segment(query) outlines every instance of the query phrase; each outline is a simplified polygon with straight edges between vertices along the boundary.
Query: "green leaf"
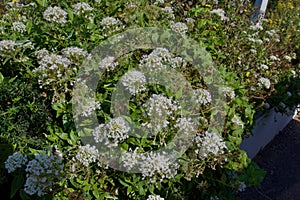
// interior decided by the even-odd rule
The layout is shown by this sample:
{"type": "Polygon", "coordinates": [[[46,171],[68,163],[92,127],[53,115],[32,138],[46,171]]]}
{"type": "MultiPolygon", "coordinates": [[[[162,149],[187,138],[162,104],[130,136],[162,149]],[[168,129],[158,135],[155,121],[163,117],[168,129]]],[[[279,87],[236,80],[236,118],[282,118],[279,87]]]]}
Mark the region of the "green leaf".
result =
{"type": "Polygon", "coordinates": [[[26,25],[26,29],[28,34],[30,34],[32,26],[32,21],[30,20],[29,19],[26,25]]]}
{"type": "Polygon", "coordinates": [[[11,187],[11,191],[10,198],[13,198],[15,195],[17,191],[21,189],[25,181],[25,180],[22,174],[18,174],[20,175],[14,177],[12,183],[11,187]]]}
{"type": "Polygon", "coordinates": [[[93,187],[93,191],[92,192],[96,199],[99,199],[100,195],[99,194],[99,188],[96,186],[98,185],[94,185],[93,187]]]}
{"type": "Polygon", "coordinates": [[[68,11],[68,17],[72,22],[74,18],[74,16],[73,11],[70,9],[68,9],[67,13],[68,11]]]}
{"type": "Polygon", "coordinates": [[[3,82],[4,78],[4,77],[0,71],[0,84],[3,82]]]}
{"type": "Polygon", "coordinates": [[[21,190],[20,190],[19,194],[22,200],[31,200],[31,198],[27,195],[23,189],[21,190]]]}
{"type": "Polygon", "coordinates": [[[47,0],[37,0],[37,2],[40,6],[45,7],[47,7],[48,3],[47,0]]]}

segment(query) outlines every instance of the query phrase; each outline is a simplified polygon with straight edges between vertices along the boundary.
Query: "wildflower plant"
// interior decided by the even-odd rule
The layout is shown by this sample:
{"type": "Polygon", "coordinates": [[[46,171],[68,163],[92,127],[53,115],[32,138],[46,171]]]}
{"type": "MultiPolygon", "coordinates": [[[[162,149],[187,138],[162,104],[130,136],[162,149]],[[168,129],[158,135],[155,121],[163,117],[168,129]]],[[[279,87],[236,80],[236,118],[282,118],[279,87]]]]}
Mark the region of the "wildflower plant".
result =
{"type": "Polygon", "coordinates": [[[233,199],[235,193],[260,182],[264,174],[239,147],[244,137],[249,135],[254,122],[254,113],[276,105],[282,113],[286,107],[294,107],[299,101],[299,44],[290,40],[299,41],[299,21],[297,17],[299,10],[294,1],[271,3],[269,12],[257,24],[251,21],[253,7],[250,1],[171,1],[167,0],[147,1],[73,1],[25,0],[21,1],[5,1],[0,6],[0,86],[1,145],[11,145],[13,150],[10,155],[3,154],[1,159],[4,173],[3,184],[11,184],[11,197],[19,197],[23,199],[174,199],[233,199]]]}

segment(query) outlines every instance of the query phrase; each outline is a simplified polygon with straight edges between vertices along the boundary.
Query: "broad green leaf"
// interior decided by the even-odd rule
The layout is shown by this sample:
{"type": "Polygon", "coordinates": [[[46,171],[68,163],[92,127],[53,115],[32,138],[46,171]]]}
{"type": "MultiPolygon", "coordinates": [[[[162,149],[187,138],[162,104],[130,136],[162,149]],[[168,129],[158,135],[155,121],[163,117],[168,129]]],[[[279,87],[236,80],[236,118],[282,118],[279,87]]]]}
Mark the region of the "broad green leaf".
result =
{"type": "Polygon", "coordinates": [[[13,198],[15,196],[16,192],[22,188],[25,181],[24,176],[23,178],[23,174],[19,174],[19,175],[14,177],[11,185],[11,189],[10,198],[13,198]]]}

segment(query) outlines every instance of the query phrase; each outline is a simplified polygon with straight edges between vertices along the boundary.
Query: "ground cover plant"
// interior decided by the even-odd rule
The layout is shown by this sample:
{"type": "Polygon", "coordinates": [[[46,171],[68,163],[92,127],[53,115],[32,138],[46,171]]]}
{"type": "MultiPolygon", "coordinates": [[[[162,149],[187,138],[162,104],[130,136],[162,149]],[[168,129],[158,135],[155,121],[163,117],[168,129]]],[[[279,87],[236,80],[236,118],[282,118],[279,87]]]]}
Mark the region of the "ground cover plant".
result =
{"type": "MultiPolygon", "coordinates": [[[[274,107],[281,112],[285,112],[286,108],[295,108],[299,100],[298,80],[299,68],[299,9],[295,0],[271,2],[269,11],[255,23],[250,20],[254,11],[252,0],[194,1],[124,1],[75,1],[71,0],[57,1],[53,0],[19,1],[5,1],[1,4],[0,37],[0,113],[1,185],[8,198],[35,199],[222,199],[235,199],[235,193],[253,185],[258,185],[265,175],[239,146],[243,138],[249,135],[254,122],[254,114],[274,107]],[[106,48],[107,41],[132,45],[136,42],[154,42],[162,45],[151,49],[136,49],[120,56],[96,57],[95,51],[99,45],[106,48]],[[210,86],[204,74],[199,73],[193,59],[199,60],[209,71],[218,76],[211,75],[219,85],[210,86]],[[75,90],[81,86],[81,77],[93,77],[98,76],[94,91],[75,90]],[[128,103],[128,115],[124,114],[123,107],[117,107],[123,93],[117,93],[119,88],[126,92],[128,103]],[[190,38],[197,43],[186,48],[183,43],[172,44],[168,38],[190,38]],[[132,30],[141,30],[132,43],[123,38],[122,33],[132,30]],[[154,27],[169,31],[148,37],[147,27],[154,27]],[[169,148],[180,153],[175,163],[163,149],[169,148]],[[165,79],[174,81],[185,80],[190,84],[172,87],[165,79]],[[112,161],[106,157],[115,149],[120,149],[119,157],[112,161]],[[82,71],[85,66],[93,66],[94,60],[100,70],[82,71]],[[87,91],[93,95],[93,99],[83,98],[78,93],[87,91]],[[183,152],[175,146],[183,143],[190,147],[183,152]],[[92,115],[98,124],[92,129],[92,115]],[[207,52],[208,57],[201,58],[202,52],[207,52]],[[179,143],[173,142],[179,136],[179,143]],[[172,77],[175,73],[183,76],[172,77]],[[191,97],[181,103],[186,96],[191,97]],[[186,51],[180,51],[183,46],[186,51]]],[[[119,46],[115,51],[127,52],[119,46]]]]}

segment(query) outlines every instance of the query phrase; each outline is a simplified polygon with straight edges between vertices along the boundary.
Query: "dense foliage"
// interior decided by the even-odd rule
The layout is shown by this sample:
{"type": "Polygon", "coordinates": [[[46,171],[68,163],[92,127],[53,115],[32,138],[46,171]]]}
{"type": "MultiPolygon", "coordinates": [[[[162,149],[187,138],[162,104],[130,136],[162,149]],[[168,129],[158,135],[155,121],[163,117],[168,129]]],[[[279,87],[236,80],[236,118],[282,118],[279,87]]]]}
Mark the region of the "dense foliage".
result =
{"type": "MultiPolygon", "coordinates": [[[[252,0],[175,1],[163,0],[147,1],[104,0],[100,1],[47,0],[22,1],[3,1],[0,8],[1,19],[0,24],[0,138],[1,164],[0,168],[2,188],[10,184],[9,198],[36,199],[223,199],[234,199],[236,192],[260,183],[265,175],[239,146],[243,138],[249,135],[254,122],[254,114],[273,108],[284,113],[289,108],[293,110],[299,101],[299,44],[300,18],[296,0],[280,1],[270,3],[266,15],[254,23],[250,20],[254,11],[252,0]],[[137,36],[134,40],[141,42],[160,42],[163,46],[150,49],[137,49],[117,57],[109,56],[102,58],[97,64],[102,71],[88,72],[88,75],[98,75],[94,99],[81,99],[73,87],[81,84],[77,74],[95,59],[95,49],[112,39],[123,41],[119,34],[128,31],[148,27],[156,27],[173,31],[166,35],[153,34],[151,38],[137,36]],[[203,74],[199,73],[191,61],[199,58],[197,48],[208,52],[219,79],[223,85],[215,85],[213,91],[203,74]],[[180,85],[178,90],[148,79],[152,76],[162,80],[166,73],[180,73],[191,86],[180,85]],[[179,134],[187,137],[180,137],[180,142],[189,142],[189,148],[180,154],[176,162],[159,150],[177,144],[173,141],[179,134]],[[122,108],[116,111],[112,109],[119,87],[128,93],[128,116],[123,115],[122,108]],[[121,150],[120,157],[113,161],[126,170],[120,171],[107,162],[103,148],[112,149],[117,147],[121,150]],[[198,45],[187,47],[186,52],[175,51],[181,48],[181,43],[172,46],[168,38],[175,36],[194,40],[198,45]],[[77,116],[73,105],[86,102],[79,113],[82,124],[76,124],[77,116]],[[92,123],[90,119],[94,115],[100,124],[94,129],[88,130],[92,123]],[[132,124],[149,131],[142,137],[138,129],[132,128],[132,124]],[[221,128],[210,128],[219,123],[217,116],[222,116],[221,128]],[[180,101],[186,95],[191,95],[186,104],[180,101]],[[93,142],[87,143],[82,141],[83,135],[93,142]],[[225,102],[220,109],[218,102],[225,102]],[[77,127],[85,127],[83,133],[77,127]]],[[[204,66],[207,60],[201,57],[201,62],[204,66]]],[[[172,81],[179,82],[178,76],[172,81]]],[[[122,51],[126,49],[113,49],[122,51]]]]}

